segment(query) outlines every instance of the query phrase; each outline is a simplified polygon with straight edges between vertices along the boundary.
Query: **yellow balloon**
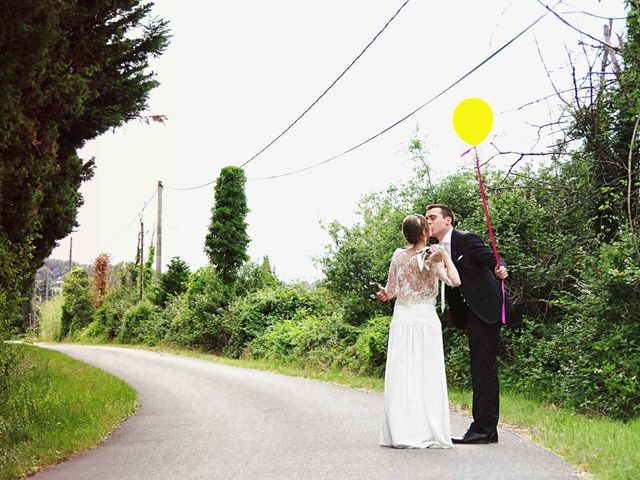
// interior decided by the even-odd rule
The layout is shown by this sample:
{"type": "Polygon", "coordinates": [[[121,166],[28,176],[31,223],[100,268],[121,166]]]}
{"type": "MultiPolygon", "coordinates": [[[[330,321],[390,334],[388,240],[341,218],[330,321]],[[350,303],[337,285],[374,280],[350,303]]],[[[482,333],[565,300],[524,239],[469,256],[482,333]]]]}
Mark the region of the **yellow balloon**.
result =
{"type": "Polygon", "coordinates": [[[467,98],[459,103],[455,109],[453,115],[453,125],[456,132],[461,139],[470,145],[477,146],[485,139],[491,130],[493,122],[493,114],[491,108],[487,102],[479,98],[467,98]]]}

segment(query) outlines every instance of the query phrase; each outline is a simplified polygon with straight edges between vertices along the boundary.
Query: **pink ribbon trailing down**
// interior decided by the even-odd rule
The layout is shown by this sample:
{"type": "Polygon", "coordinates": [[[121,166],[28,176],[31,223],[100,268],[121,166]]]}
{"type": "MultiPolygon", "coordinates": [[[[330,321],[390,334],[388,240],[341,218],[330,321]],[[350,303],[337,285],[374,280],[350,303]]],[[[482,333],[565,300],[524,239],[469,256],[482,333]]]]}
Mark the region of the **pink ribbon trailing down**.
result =
{"type": "MultiPolygon", "coordinates": [[[[484,189],[480,167],[478,154],[476,145],[468,150],[461,154],[461,158],[474,149],[477,170],[477,174],[479,183],[482,201],[492,247],[494,252],[497,264],[497,268],[501,266],[501,263],[493,233],[484,189]]],[[[505,294],[505,283],[504,279],[501,279],[502,298],[501,319],[503,325],[506,325],[505,294]]]]}

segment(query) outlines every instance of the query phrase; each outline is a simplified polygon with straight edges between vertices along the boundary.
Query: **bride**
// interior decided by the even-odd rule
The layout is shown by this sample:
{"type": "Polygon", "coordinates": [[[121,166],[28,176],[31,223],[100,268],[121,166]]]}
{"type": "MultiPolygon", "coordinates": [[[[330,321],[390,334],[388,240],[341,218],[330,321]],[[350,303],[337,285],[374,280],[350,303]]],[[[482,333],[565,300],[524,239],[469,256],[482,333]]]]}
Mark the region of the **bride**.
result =
{"type": "Polygon", "coordinates": [[[431,231],[426,219],[423,215],[410,215],[403,220],[402,231],[410,247],[396,249],[392,258],[386,287],[381,287],[376,296],[384,302],[396,297],[393,316],[390,327],[384,389],[384,417],[380,445],[398,448],[452,448],[441,325],[435,306],[438,279],[453,287],[461,286],[459,274],[445,250],[440,246],[426,246],[431,231]]]}

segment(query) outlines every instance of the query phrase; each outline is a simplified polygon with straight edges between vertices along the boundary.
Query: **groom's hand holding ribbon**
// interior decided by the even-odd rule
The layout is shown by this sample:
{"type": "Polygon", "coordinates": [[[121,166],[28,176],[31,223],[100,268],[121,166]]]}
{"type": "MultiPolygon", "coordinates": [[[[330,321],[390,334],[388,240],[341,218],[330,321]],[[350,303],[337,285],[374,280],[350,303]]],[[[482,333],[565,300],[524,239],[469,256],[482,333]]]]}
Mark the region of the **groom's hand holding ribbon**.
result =
{"type": "Polygon", "coordinates": [[[498,265],[500,266],[496,266],[495,270],[494,270],[497,277],[502,280],[506,279],[508,277],[508,273],[507,268],[502,265],[498,265]]]}

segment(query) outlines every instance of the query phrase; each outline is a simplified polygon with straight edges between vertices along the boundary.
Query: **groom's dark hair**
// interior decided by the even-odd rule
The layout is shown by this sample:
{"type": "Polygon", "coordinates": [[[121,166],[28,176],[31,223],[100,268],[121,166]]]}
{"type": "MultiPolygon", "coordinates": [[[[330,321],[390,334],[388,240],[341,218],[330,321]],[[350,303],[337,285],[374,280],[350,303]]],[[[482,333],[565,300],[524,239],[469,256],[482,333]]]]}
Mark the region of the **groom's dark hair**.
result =
{"type": "Polygon", "coordinates": [[[455,225],[456,221],[454,212],[447,206],[442,204],[431,204],[426,207],[426,211],[430,211],[428,210],[435,208],[439,208],[444,218],[448,218],[447,217],[451,218],[452,224],[453,225],[455,225]]]}

